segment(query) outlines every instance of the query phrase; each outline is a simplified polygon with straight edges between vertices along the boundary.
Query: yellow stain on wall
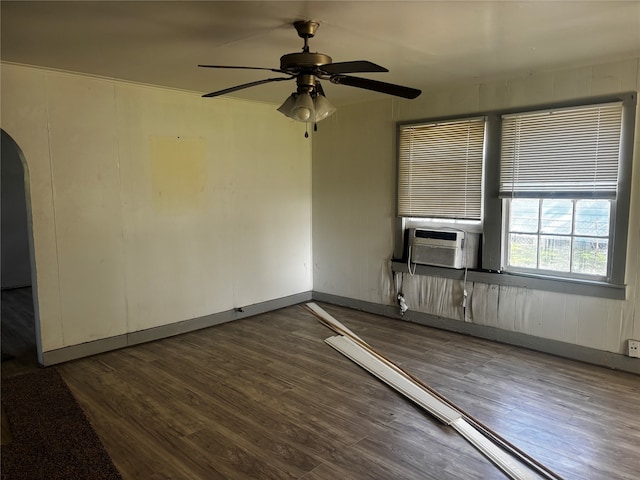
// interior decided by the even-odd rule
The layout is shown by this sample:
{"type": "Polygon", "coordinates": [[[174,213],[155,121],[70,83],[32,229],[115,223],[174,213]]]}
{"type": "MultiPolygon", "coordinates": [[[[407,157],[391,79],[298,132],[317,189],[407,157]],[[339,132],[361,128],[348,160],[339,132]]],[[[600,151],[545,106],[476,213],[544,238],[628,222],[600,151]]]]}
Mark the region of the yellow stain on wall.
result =
{"type": "Polygon", "coordinates": [[[179,214],[197,210],[200,206],[207,179],[205,164],[205,142],[203,138],[165,137],[151,137],[150,144],[151,177],[154,203],[157,211],[168,214],[179,214]]]}

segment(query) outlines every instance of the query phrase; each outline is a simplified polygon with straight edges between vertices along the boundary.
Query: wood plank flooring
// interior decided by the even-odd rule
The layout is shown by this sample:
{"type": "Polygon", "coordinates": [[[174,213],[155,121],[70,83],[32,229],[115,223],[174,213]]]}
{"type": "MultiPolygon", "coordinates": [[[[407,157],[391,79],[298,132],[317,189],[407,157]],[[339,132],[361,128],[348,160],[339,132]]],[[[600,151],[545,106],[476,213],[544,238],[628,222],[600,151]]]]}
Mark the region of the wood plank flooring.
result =
{"type": "MultiPolygon", "coordinates": [[[[452,429],[445,427],[323,342],[332,333],[301,305],[183,335],[71,362],[58,367],[125,479],[302,479],[306,480],[367,479],[498,479],[506,477],[452,429]]],[[[514,443],[567,479],[640,479],[640,377],[413,324],[328,305],[320,305],[359,336],[514,443]]]]}
{"type": "Polygon", "coordinates": [[[0,316],[1,328],[0,332],[2,359],[2,378],[35,370],[37,366],[37,357],[33,300],[31,286],[12,289],[2,290],[0,301],[0,316]]]}

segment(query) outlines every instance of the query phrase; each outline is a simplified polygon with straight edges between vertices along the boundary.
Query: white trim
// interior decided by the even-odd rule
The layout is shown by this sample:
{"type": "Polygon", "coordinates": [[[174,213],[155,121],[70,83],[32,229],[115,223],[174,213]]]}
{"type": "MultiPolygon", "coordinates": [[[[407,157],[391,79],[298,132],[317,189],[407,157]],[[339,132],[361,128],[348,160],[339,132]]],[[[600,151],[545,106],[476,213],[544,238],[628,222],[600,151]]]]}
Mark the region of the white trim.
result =
{"type": "Polygon", "coordinates": [[[461,418],[460,413],[448,406],[390,367],[351,339],[342,335],[326,338],[325,342],[375,376],[423,408],[439,420],[447,425],[461,418]]]}
{"type": "Polygon", "coordinates": [[[351,330],[329,314],[316,304],[312,302],[310,302],[305,305],[314,312],[321,320],[325,324],[338,333],[342,334],[346,334],[353,338],[363,342],[365,342],[353,332],[351,330]]]}
{"type": "Polygon", "coordinates": [[[529,472],[522,469],[518,463],[514,462],[512,458],[492,442],[487,439],[463,418],[459,418],[450,425],[470,443],[480,451],[496,465],[513,479],[534,480],[539,477],[534,476],[529,472]]]}

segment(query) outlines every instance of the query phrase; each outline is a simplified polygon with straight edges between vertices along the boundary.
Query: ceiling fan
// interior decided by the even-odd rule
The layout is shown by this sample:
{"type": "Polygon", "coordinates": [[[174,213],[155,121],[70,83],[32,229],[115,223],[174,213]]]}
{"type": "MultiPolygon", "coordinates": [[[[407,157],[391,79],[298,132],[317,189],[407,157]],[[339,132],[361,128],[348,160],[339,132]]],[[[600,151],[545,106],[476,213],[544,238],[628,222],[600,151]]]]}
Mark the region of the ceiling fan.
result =
{"type": "Polygon", "coordinates": [[[352,86],[409,99],[413,99],[421,94],[421,90],[365,78],[351,76],[346,74],[362,72],[389,72],[386,68],[364,60],[333,63],[330,56],[320,53],[309,52],[308,40],[314,36],[319,24],[315,21],[296,21],[293,25],[304,42],[302,52],[285,54],[280,59],[280,69],[273,68],[215,65],[197,65],[206,68],[267,70],[289,76],[269,78],[235,86],[203,95],[203,97],[216,97],[254,86],[274,82],[296,79],[297,89],[278,109],[282,114],[299,121],[316,123],[328,116],[336,110],[327,100],[319,80],[327,80],[334,84],[352,86]]]}

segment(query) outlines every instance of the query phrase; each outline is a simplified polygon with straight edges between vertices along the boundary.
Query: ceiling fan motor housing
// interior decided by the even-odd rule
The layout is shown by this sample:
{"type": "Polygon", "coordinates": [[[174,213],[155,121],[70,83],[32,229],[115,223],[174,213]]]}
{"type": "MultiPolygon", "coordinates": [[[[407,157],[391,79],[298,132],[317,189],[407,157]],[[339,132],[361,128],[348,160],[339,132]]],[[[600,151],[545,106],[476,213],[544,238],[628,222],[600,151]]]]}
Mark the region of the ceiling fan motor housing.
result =
{"type": "Polygon", "coordinates": [[[319,53],[301,52],[283,55],[280,60],[280,70],[291,74],[295,74],[308,71],[308,73],[312,73],[315,68],[332,63],[332,58],[327,55],[319,53]]]}
{"type": "Polygon", "coordinates": [[[309,52],[308,39],[313,37],[316,31],[319,26],[319,22],[302,20],[294,22],[294,26],[297,31],[299,36],[304,39],[304,44],[302,52],[286,54],[280,58],[280,70],[289,74],[296,75],[301,73],[306,74],[318,74],[317,67],[332,63],[332,58],[325,54],[309,52]]]}

